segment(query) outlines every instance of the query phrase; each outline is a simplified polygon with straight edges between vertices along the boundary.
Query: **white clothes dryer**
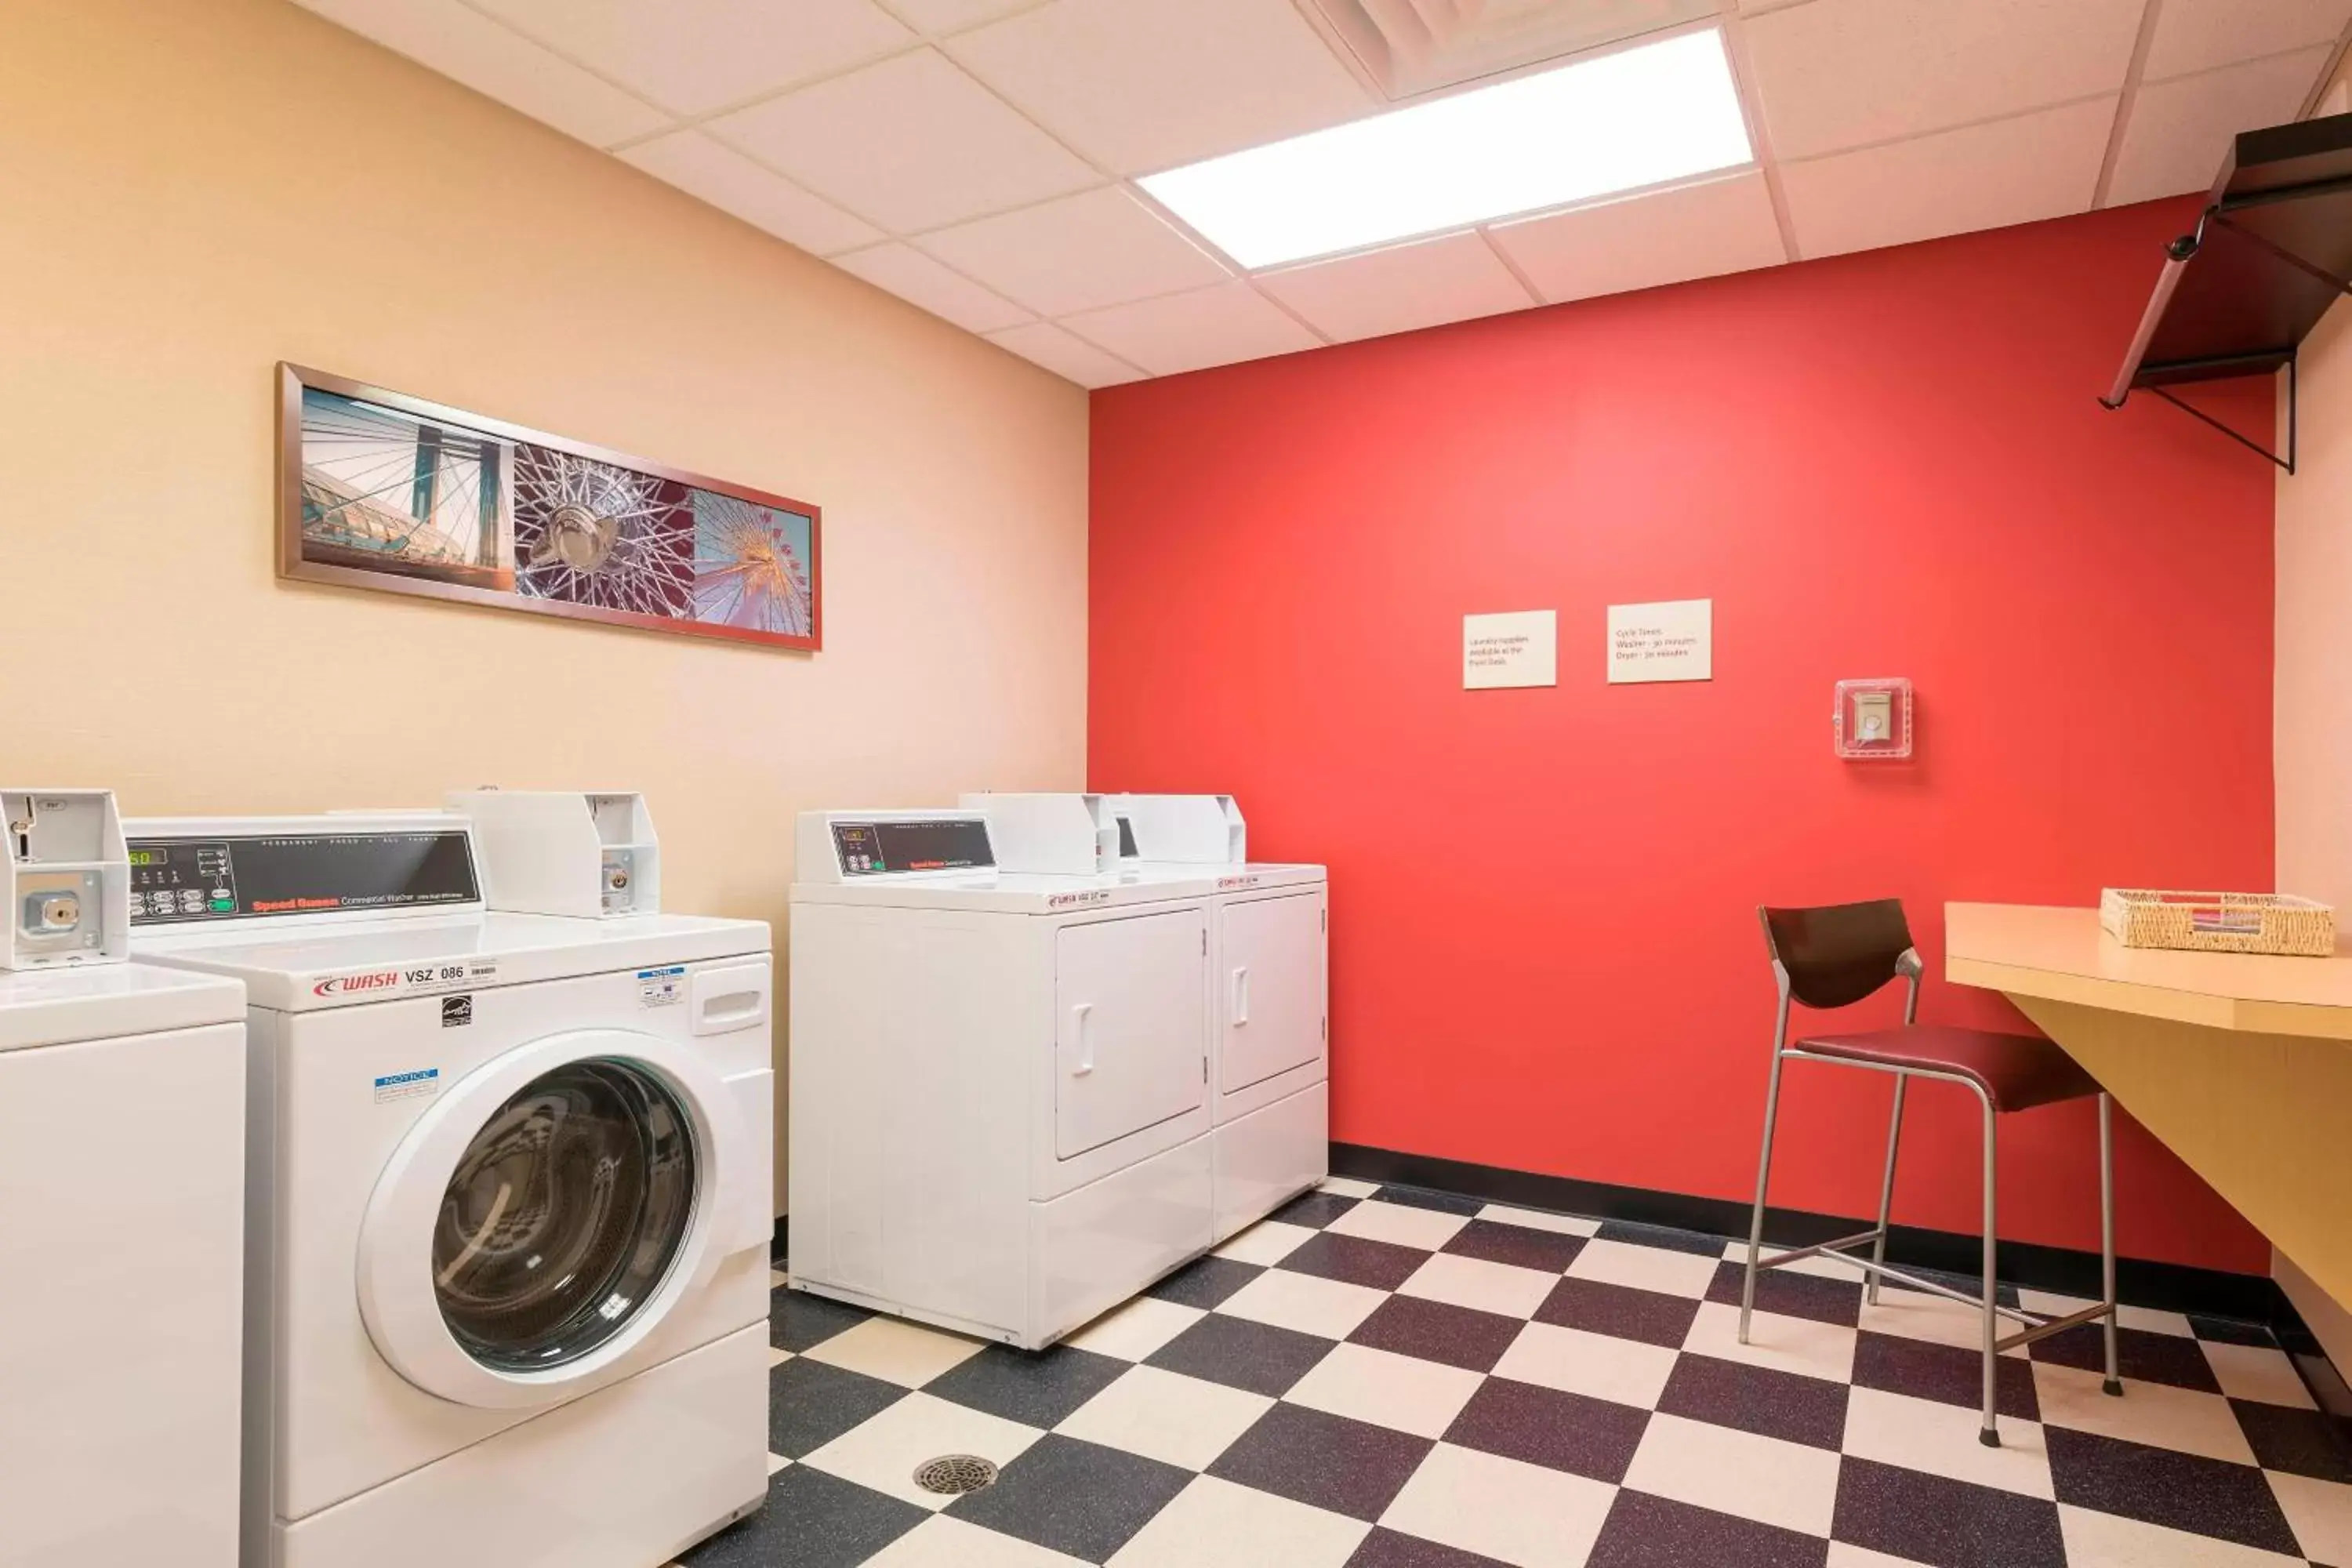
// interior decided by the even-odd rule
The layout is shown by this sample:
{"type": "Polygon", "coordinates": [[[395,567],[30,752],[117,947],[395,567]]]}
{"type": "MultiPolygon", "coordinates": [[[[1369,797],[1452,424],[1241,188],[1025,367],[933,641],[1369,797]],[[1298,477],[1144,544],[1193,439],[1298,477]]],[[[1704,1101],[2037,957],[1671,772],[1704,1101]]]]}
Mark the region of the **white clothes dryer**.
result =
{"type": "Polygon", "coordinates": [[[142,960],[241,979],[251,999],[244,1554],[247,1568],[410,1568],[419,1563],[552,1568],[647,1568],[754,1509],[765,1495],[768,1255],[772,1182],[771,959],[763,923],[660,915],[602,921],[484,912],[472,828],[465,817],[401,815],[131,822],[134,952],[142,960]]]}
{"type": "Polygon", "coordinates": [[[1211,1246],[1210,876],[1162,879],[999,873],[985,815],[976,810],[803,813],[791,911],[791,1282],[796,1288],[1033,1349],[1053,1342],[1211,1246]]]}
{"type": "Polygon", "coordinates": [[[1119,880],[1137,885],[1211,883],[1209,956],[1213,974],[1211,1089],[1214,1240],[1220,1243],[1329,1174],[1328,1067],[1328,872],[1321,865],[1248,861],[1242,812],[1231,795],[966,795],[962,805],[987,812],[1003,854],[1005,864],[1023,869],[1071,863],[1097,845],[1119,880]]]}

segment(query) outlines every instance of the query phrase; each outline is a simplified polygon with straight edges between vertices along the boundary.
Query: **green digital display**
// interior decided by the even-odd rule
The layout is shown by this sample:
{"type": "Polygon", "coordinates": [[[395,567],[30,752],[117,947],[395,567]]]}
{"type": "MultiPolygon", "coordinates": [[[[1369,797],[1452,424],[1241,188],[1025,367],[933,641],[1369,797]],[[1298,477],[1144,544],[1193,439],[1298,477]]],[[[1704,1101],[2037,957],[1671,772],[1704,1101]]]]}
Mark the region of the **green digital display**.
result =
{"type": "Polygon", "coordinates": [[[134,867],[158,867],[169,864],[168,851],[153,849],[134,849],[129,852],[129,864],[134,867]]]}

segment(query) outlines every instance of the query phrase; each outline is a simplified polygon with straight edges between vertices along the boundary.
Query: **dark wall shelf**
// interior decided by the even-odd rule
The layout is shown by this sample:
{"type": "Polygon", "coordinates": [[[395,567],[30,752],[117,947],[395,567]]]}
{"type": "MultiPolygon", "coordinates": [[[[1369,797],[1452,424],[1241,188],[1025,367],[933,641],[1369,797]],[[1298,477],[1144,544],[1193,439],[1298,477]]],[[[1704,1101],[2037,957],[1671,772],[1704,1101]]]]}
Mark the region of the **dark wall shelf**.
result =
{"type": "Polygon", "coordinates": [[[2352,113],[2245,132],[2236,137],[2195,231],[2169,243],[2164,268],[2114,384],[2101,402],[2120,409],[2134,390],[2148,390],[2293,472],[2294,463],[2294,365],[2299,346],[2334,302],[2352,287],[2352,113]],[[2289,373],[2288,430],[2285,454],[2222,424],[2168,390],[2189,383],[2272,374],[2284,366],[2289,373]]]}

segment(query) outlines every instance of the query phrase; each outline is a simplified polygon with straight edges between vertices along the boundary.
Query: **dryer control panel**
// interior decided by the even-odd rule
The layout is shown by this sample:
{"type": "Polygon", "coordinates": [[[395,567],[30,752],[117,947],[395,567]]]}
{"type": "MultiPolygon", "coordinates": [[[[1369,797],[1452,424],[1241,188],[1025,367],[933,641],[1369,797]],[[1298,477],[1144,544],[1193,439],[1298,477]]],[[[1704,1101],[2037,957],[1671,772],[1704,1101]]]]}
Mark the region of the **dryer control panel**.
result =
{"type": "Polygon", "coordinates": [[[835,856],[844,877],[992,868],[995,863],[985,821],[966,816],[923,820],[836,821],[831,825],[835,856]]]}
{"type": "Polygon", "coordinates": [[[133,837],[130,843],[130,920],[134,926],[340,912],[398,912],[428,907],[477,902],[481,897],[469,837],[461,827],[362,832],[171,837],[133,837]]]}

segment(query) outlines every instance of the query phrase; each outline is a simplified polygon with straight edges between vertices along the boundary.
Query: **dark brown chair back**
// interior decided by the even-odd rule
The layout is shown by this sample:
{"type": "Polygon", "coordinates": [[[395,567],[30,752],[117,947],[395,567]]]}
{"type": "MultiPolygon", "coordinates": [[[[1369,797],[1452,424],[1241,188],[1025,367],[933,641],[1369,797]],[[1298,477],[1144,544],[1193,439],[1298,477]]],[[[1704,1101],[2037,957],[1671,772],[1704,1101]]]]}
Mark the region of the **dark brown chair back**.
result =
{"type": "Polygon", "coordinates": [[[1913,945],[1899,900],[1887,900],[1811,908],[1759,909],[1769,952],[1788,973],[1791,997],[1807,1006],[1819,1009],[1841,1007],[1865,998],[1897,976],[1902,955],[1913,945]]]}

